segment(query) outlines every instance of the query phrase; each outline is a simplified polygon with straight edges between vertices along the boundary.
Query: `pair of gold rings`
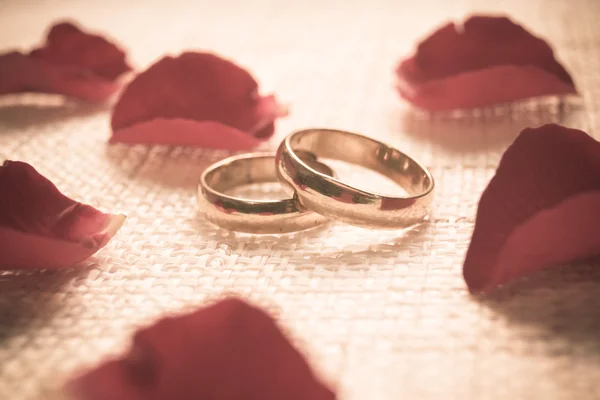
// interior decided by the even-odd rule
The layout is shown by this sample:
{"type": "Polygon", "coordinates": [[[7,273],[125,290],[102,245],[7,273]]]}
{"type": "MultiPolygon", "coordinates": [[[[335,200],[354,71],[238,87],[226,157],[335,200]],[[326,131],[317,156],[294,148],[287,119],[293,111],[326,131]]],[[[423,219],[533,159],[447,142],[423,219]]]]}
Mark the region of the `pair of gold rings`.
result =
{"type": "Polygon", "coordinates": [[[294,132],[285,138],[275,153],[252,153],[230,157],[208,167],[201,176],[198,188],[198,199],[200,211],[208,221],[225,229],[242,232],[261,234],[285,233],[313,228],[333,219],[351,225],[375,229],[396,229],[408,227],[420,222],[427,217],[434,190],[434,180],[429,171],[419,163],[393,147],[356,133],[330,129],[307,129],[294,132]],[[408,195],[403,197],[391,197],[360,190],[337,179],[333,170],[319,160],[321,158],[343,161],[364,167],[384,175],[402,187],[408,195]],[[291,197],[283,200],[251,200],[228,196],[224,193],[238,186],[280,181],[291,197]]]}

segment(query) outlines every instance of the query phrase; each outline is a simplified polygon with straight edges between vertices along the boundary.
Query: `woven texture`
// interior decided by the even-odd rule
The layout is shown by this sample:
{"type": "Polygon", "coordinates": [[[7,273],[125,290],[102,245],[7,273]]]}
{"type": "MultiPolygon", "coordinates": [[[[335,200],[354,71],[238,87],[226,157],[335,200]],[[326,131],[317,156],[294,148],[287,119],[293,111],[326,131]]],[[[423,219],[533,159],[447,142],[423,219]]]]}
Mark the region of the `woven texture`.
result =
{"type": "MultiPolygon", "coordinates": [[[[373,231],[332,223],[316,230],[281,236],[256,236],[231,233],[209,225],[196,215],[195,188],[200,173],[208,164],[229,154],[185,148],[109,145],[109,110],[60,106],[53,102],[31,108],[31,98],[5,99],[0,106],[0,157],[28,161],[69,195],[100,208],[129,215],[125,225],[108,246],[76,270],[0,274],[0,399],[23,400],[46,399],[50,391],[73,371],[121,350],[135,328],[167,313],[201,305],[207,300],[234,292],[270,309],[322,374],[345,400],[413,399],[417,400],[600,399],[600,266],[577,265],[549,270],[480,300],[468,295],[460,272],[471,234],[479,195],[494,172],[502,152],[522,128],[552,121],[580,129],[600,138],[600,3],[596,0],[467,1],[333,0],[111,1],[0,1],[0,48],[31,47],[42,39],[45,29],[58,18],[74,18],[90,30],[106,31],[128,49],[133,63],[143,69],[162,55],[191,49],[216,51],[251,69],[266,92],[271,90],[291,106],[291,115],[278,123],[276,136],[260,150],[273,150],[290,130],[318,126],[358,131],[396,145],[429,167],[438,184],[432,222],[412,232],[373,231]],[[583,93],[580,107],[561,115],[556,104],[529,103],[489,110],[462,119],[433,119],[414,113],[393,91],[393,69],[398,58],[412,51],[415,42],[445,21],[485,11],[506,13],[551,42],[583,93]]],[[[377,189],[377,183],[366,173],[341,165],[338,174],[367,189],[377,189]]]]}

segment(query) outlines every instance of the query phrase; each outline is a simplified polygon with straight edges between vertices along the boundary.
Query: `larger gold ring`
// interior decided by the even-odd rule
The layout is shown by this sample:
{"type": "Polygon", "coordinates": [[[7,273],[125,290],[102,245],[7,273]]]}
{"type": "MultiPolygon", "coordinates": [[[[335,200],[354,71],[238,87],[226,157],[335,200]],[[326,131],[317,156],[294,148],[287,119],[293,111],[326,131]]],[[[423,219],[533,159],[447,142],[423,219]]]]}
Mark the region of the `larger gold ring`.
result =
{"type": "Polygon", "coordinates": [[[326,217],[352,225],[376,229],[386,229],[405,228],[420,222],[427,217],[434,190],[434,179],[426,168],[408,156],[393,147],[359,134],[344,131],[328,129],[308,129],[295,132],[287,136],[278,148],[276,155],[277,173],[282,184],[295,193],[301,205],[326,217]],[[409,194],[404,197],[391,197],[360,190],[337,179],[317,171],[298,157],[299,152],[308,152],[322,158],[343,161],[362,166],[385,175],[398,184],[409,194]]]}
{"type": "MultiPolygon", "coordinates": [[[[254,153],[230,157],[214,164],[207,168],[201,176],[198,186],[198,194],[197,198],[200,212],[210,222],[225,229],[249,233],[267,234],[292,232],[312,228],[327,222],[325,217],[304,208],[293,198],[278,200],[254,200],[228,196],[224,192],[240,186],[257,183],[277,182],[274,154],[270,153],[254,153]]],[[[325,175],[334,175],[333,171],[328,166],[317,161],[314,155],[300,152],[300,156],[311,166],[325,175]]]]}

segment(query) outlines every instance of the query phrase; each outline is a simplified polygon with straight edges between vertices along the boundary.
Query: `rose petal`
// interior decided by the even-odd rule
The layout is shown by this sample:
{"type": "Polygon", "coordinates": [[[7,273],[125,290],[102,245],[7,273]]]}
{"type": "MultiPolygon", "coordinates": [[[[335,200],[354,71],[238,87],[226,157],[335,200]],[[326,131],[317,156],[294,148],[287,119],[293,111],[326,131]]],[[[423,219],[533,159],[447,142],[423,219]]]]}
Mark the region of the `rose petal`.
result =
{"type": "Polygon", "coordinates": [[[0,95],[16,93],[33,92],[63,95],[91,102],[104,102],[113,96],[120,89],[120,84],[99,78],[77,68],[54,65],[42,60],[27,56],[17,52],[13,52],[0,55],[0,95]]]}
{"type": "Polygon", "coordinates": [[[131,69],[125,60],[125,54],[118,47],[99,36],[84,33],[72,24],[62,23],[56,25],[50,30],[45,46],[28,54],[13,52],[0,54],[0,94],[31,92],[55,94],[63,95],[91,102],[104,102],[111,98],[123,85],[115,79],[131,69]]]}
{"type": "Polygon", "coordinates": [[[576,94],[577,90],[571,77],[562,65],[555,59],[553,50],[545,41],[533,35],[506,17],[473,16],[464,23],[461,30],[452,23],[445,25],[419,44],[415,55],[400,62],[396,72],[398,80],[397,88],[401,96],[418,107],[431,111],[474,108],[539,96],[576,94]]]}
{"type": "Polygon", "coordinates": [[[505,152],[495,175],[481,196],[477,213],[475,227],[465,260],[463,272],[465,280],[471,292],[486,292],[497,286],[545,267],[586,258],[600,253],[600,158],[600,143],[582,131],[552,124],[536,128],[528,128],[522,131],[516,140],[505,152]]]}
{"type": "Polygon", "coordinates": [[[77,400],[160,400],[164,399],[193,400],[200,399],[223,400],[236,399],[287,400],[334,400],[335,396],[315,375],[298,350],[293,347],[272,318],[261,310],[235,298],[230,298],[187,315],[162,319],[150,327],[140,331],[135,335],[131,350],[122,358],[109,361],[71,381],[67,386],[67,391],[77,400]]]}
{"type": "Polygon", "coordinates": [[[403,98],[420,108],[430,111],[440,111],[456,109],[466,109],[535,97],[550,95],[567,95],[576,93],[573,87],[559,80],[554,76],[539,68],[530,66],[519,66],[505,65],[462,74],[445,79],[429,81],[415,86],[407,85],[403,82],[398,82],[397,88],[403,98]]]}
{"type": "Polygon", "coordinates": [[[202,147],[213,149],[228,149],[234,151],[244,150],[254,147],[260,143],[258,139],[232,127],[214,121],[199,121],[177,118],[170,119],[158,118],[153,120],[142,122],[114,132],[110,140],[111,143],[146,144],[154,144],[188,146],[197,146],[200,142],[202,147]]]}
{"type": "Polygon", "coordinates": [[[109,142],[183,145],[238,150],[251,148],[273,135],[275,118],[285,115],[286,111],[278,104],[273,96],[260,97],[257,93],[258,84],[248,72],[229,61],[209,53],[196,53],[188,52],[176,57],[165,57],[137,76],[127,87],[113,110],[112,121],[113,135],[109,142]]]}
{"type": "Polygon", "coordinates": [[[125,52],[102,36],[85,33],[76,26],[66,21],[55,25],[50,29],[44,46],[31,52],[31,56],[47,61],[53,64],[74,67],[84,70],[108,81],[113,81],[125,73],[131,71],[131,67],[127,64],[125,52]]]}
{"type": "Polygon", "coordinates": [[[23,268],[57,268],[71,266],[86,259],[106,245],[124,222],[126,216],[106,214],[90,206],[75,201],[62,194],[50,181],[41,175],[29,164],[16,161],[5,161],[0,168],[0,255],[0,268],[18,269],[23,268]]]}
{"type": "Polygon", "coordinates": [[[536,66],[559,78],[566,83],[573,85],[573,81],[568,72],[555,59],[553,50],[548,43],[532,34],[506,17],[490,16],[472,16],[459,27],[452,23],[447,24],[431,35],[419,45],[415,58],[416,65],[419,67],[420,77],[413,76],[412,79],[435,79],[500,65],[531,65],[536,66]]]}

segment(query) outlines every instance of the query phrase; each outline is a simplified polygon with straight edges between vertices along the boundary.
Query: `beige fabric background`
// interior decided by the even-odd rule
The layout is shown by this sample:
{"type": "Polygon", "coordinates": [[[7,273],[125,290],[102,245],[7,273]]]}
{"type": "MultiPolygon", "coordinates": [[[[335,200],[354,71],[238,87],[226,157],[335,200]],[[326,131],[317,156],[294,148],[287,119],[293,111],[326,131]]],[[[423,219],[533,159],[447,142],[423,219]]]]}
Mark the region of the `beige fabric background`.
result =
{"type": "MultiPolygon", "coordinates": [[[[470,238],[478,197],[490,178],[503,151],[521,129],[553,120],[600,136],[600,3],[596,0],[454,1],[332,0],[113,1],[0,0],[0,49],[34,46],[55,18],[72,17],[90,29],[106,31],[128,49],[133,64],[142,69],[165,53],[175,54],[186,49],[213,50],[253,70],[266,92],[272,90],[291,105],[291,116],[279,122],[277,134],[263,149],[275,149],[279,141],[292,129],[319,126],[356,130],[393,143],[429,166],[438,183],[433,222],[413,233],[379,232],[332,224],[317,230],[278,237],[234,234],[208,225],[196,216],[195,187],[199,174],[209,163],[228,154],[184,148],[107,146],[109,115],[108,111],[57,106],[55,102],[31,108],[32,99],[4,99],[0,108],[0,157],[29,161],[68,194],[106,210],[122,211],[129,216],[124,227],[107,247],[75,271],[0,273],[0,399],[42,399],[73,370],[96,362],[126,345],[132,329],[168,312],[201,305],[206,300],[232,291],[270,308],[330,383],[339,388],[340,399],[493,400],[520,399],[600,399],[600,270],[597,265],[572,266],[545,272],[481,300],[468,295],[461,274],[462,260],[470,238]],[[488,110],[461,119],[431,118],[413,113],[391,88],[396,59],[410,52],[416,41],[449,18],[460,19],[474,11],[506,12],[538,34],[548,38],[583,92],[581,104],[565,117],[558,114],[556,105],[525,104],[488,110]]],[[[375,185],[366,173],[342,166],[340,174],[368,189],[375,185]]]]}

